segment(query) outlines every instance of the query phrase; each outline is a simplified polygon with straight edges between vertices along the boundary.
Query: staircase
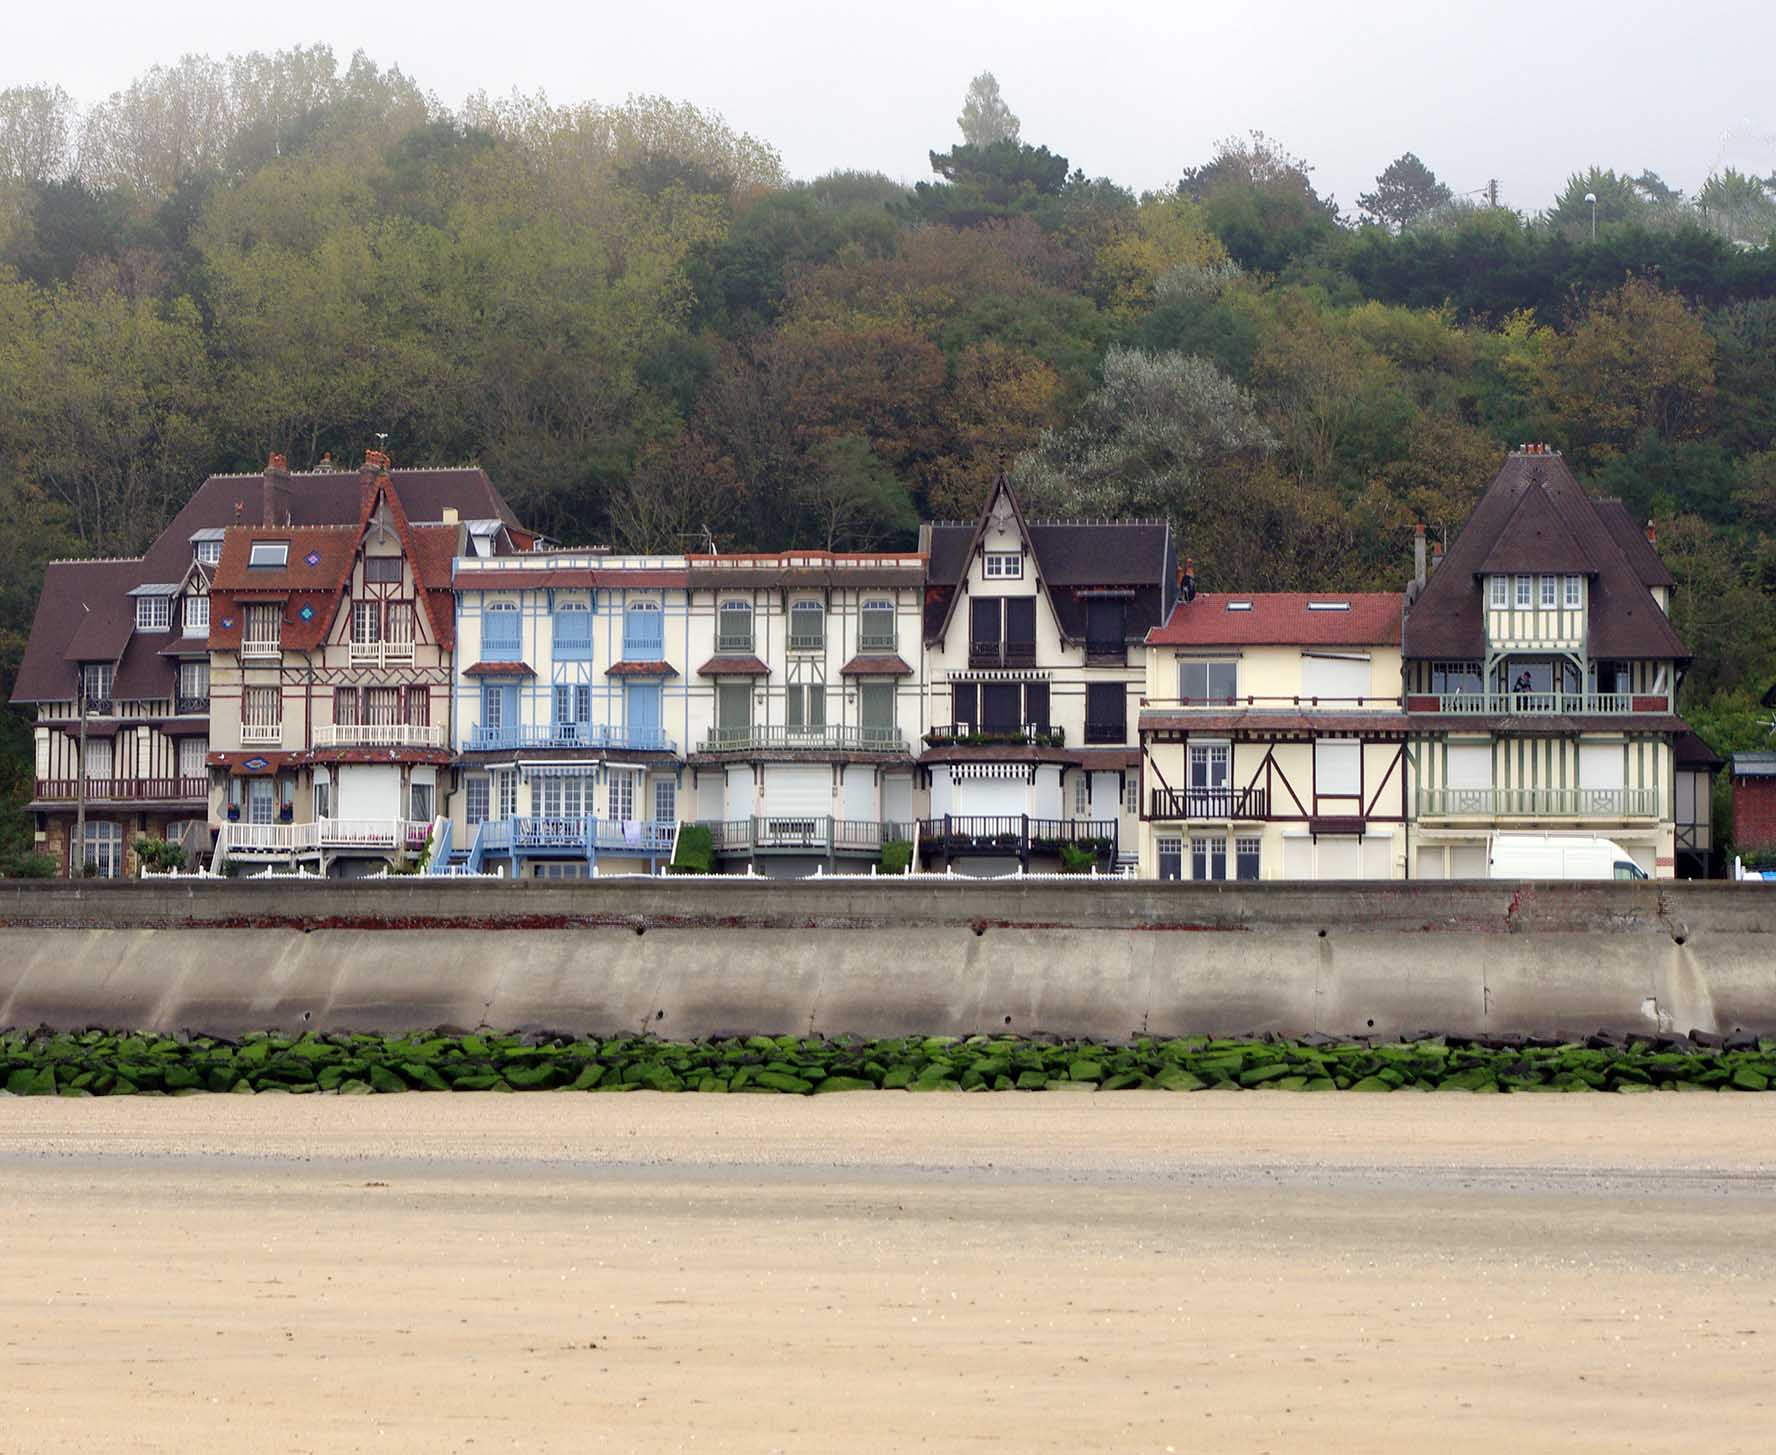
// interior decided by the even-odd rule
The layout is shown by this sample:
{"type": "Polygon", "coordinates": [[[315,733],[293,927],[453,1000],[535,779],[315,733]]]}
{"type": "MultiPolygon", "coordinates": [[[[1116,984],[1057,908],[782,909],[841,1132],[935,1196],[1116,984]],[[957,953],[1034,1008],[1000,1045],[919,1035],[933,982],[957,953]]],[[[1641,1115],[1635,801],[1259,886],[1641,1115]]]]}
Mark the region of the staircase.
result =
{"type": "Polygon", "coordinates": [[[453,845],[453,821],[447,817],[440,817],[434,823],[432,834],[432,850],[427,869],[429,875],[443,875],[448,873],[453,845]]]}
{"type": "Polygon", "coordinates": [[[485,844],[487,825],[485,821],[477,826],[474,840],[468,856],[467,867],[470,873],[483,873],[485,857],[485,844]]]}

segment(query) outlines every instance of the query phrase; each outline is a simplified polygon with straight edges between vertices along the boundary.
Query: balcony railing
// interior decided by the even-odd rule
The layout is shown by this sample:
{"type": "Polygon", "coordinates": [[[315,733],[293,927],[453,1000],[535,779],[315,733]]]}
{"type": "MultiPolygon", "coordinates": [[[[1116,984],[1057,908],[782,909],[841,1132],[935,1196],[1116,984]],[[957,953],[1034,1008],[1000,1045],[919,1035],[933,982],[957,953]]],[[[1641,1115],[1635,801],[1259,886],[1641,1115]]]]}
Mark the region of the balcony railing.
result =
{"type": "Polygon", "coordinates": [[[315,731],[316,748],[383,747],[440,748],[444,746],[444,730],[442,726],[406,724],[334,724],[317,727],[315,731]]]}
{"type": "Polygon", "coordinates": [[[1084,744],[1115,745],[1123,744],[1127,737],[1127,722],[1125,716],[1114,719],[1093,719],[1088,717],[1085,725],[1084,744]]]}
{"type": "Polygon", "coordinates": [[[1086,665],[1127,665],[1127,643],[1121,640],[1114,641],[1088,641],[1086,645],[1086,665]]]}
{"type": "Polygon", "coordinates": [[[1150,791],[1150,818],[1158,819],[1262,820],[1268,816],[1268,791],[1261,788],[1231,789],[1177,789],[1157,788],[1150,791]]]}
{"type": "Polygon", "coordinates": [[[751,655],[754,651],[754,640],[750,631],[743,635],[735,633],[724,634],[718,632],[716,647],[717,653],[723,655],[751,655]]]}
{"type": "Polygon", "coordinates": [[[1419,789],[1418,814],[1420,818],[1459,817],[1584,818],[1593,819],[1658,818],[1661,798],[1657,790],[1620,788],[1537,788],[1515,789],[1479,788],[1419,789]]]}
{"type": "MultiPolygon", "coordinates": [[[[128,802],[188,802],[208,799],[209,781],[207,777],[171,777],[167,778],[87,778],[85,785],[87,801],[128,802]]],[[[41,779],[36,782],[36,797],[43,801],[75,801],[80,795],[79,779],[41,779]]]]}
{"type": "Polygon", "coordinates": [[[477,726],[469,735],[468,748],[472,751],[494,751],[529,748],[540,749],[590,749],[675,752],[674,740],[662,728],[582,723],[521,724],[491,729],[477,726]]]}
{"type": "Polygon", "coordinates": [[[302,823],[261,823],[229,821],[219,829],[219,846],[228,853],[299,854],[331,849],[403,850],[416,851],[423,848],[431,821],[367,818],[338,819],[328,818],[302,823]]]}
{"type": "Polygon", "coordinates": [[[175,715],[205,715],[209,712],[210,700],[207,694],[202,696],[175,696],[174,703],[175,715]]]}
{"type": "Polygon", "coordinates": [[[1062,728],[1045,724],[1026,724],[1020,727],[998,727],[965,723],[941,725],[932,728],[925,736],[926,743],[932,747],[949,746],[1025,745],[1056,747],[1064,747],[1065,735],[1062,728]]]}
{"type": "Polygon", "coordinates": [[[266,724],[243,723],[241,727],[241,743],[246,744],[263,744],[276,745],[282,742],[282,721],[266,724]]]}
{"type": "Polygon", "coordinates": [[[400,641],[351,642],[349,648],[349,661],[354,666],[382,667],[389,665],[405,665],[414,662],[414,642],[400,641]]]}
{"type": "Polygon", "coordinates": [[[1023,815],[950,815],[920,820],[919,849],[923,856],[992,855],[1027,859],[1033,854],[1057,854],[1064,843],[1092,850],[1102,862],[1112,861],[1116,854],[1119,823],[1115,820],[1072,820],[1035,818],[1023,815]]]}
{"type": "Polygon", "coordinates": [[[1554,691],[1525,691],[1502,693],[1450,693],[1410,694],[1406,700],[1407,711],[1480,716],[1616,715],[1670,712],[1670,699],[1666,694],[1598,693],[1573,693],[1554,691]]]}
{"type": "Polygon", "coordinates": [[[718,727],[711,730],[701,744],[700,751],[706,753],[801,750],[831,752],[861,752],[905,755],[910,750],[896,727],[751,725],[739,727],[718,727]]]}
{"type": "Polygon", "coordinates": [[[489,820],[478,828],[482,852],[500,855],[566,855],[591,859],[597,853],[632,854],[656,857],[672,852],[677,825],[673,823],[578,816],[553,816],[541,815],[489,820]]]}
{"type": "Polygon", "coordinates": [[[915,825],[910,821],[851,820],[818,815],[766,815],[734,820],[703,821],[700,825],[710,831],[713,848],[719,854],[747,854],[756,851],[798,851],[821,854],[858,854],[878,856],[887,842],[913,840],[915,825]]]}
{"type": "MultiPolygon", "coordinates": [[[[822,632],[804,632],[800,633],[792,631],[789,635],[789,651],[801,653],[814,653],[823,652],[825,648],[825,638],[822,632]]],[[[750,651],[750,641],[745,649],[750,651]]]]}
{"type": "Polygon", "coordinates": [[[871,632],[865,631],[860,633],[858,649],[861,654],[874,654],[898,652],[898,641],[897,634],[893,632],[871,632]]]}
{"type": "Polygon", "coordinates": [[[993,640],[971,641],[969,652],[969,668],[974,669],[1014,669],[1035,667],[1035,642],[1017,642],[993,640]]]}
{"type": "Polygon", "coordinates": [[[239,654],[244,658],[281,658],[282,649],[280,640],[276,637],[269,638],[243,638],[239,654]]]}

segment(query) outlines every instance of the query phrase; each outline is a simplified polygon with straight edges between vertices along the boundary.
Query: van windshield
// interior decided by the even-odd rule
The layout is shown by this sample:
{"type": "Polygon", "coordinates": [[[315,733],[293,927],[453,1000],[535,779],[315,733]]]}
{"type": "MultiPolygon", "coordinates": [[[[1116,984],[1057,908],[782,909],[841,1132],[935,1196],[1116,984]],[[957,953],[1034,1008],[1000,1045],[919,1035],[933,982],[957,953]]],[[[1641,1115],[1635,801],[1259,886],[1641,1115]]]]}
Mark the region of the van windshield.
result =
{"type": "Polygon", "coordinates": [[[1649,876],[1633,861],[1619,860],[1614,864],[1614,876],[1616,880],[1644,880],[1649,876]]]}

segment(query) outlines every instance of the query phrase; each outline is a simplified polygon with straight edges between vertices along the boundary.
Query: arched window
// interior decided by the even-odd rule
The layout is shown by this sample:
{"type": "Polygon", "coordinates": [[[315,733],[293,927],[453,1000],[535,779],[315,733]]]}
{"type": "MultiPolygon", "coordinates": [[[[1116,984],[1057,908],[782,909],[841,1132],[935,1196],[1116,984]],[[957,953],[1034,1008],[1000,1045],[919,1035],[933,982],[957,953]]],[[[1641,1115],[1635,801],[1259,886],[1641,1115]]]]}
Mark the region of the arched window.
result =
{"type": "Polygon", "coordinates": [[[624,626],[623,659],[635,661],[656,661],[664,656],[663,613],[659,602],[649,599],[630,601],[625,608],[624,626]]]}
{"type": "Polygon", "coordinates": [[[516,603],[508,601],[489,601],[484,608],[482,643],[482,658],[490,661],[519,660],[521,656],[521,627],[520,616],[516,603]]]}
{"type": "Polygon", "coordinates": [[[820,600],[802,599],[793,602],[790,609],[790,650],[817,652],[825,649],[825,608],[820,600]]]}
{"type": "Polygon", "coordinates": [[[731,599],[719,603],[717,651],[727,653],[752,653],[754,649],[753,640],[753,615],[750,601],[731,599]]]}
{"type": "Polygon", "coordinates": [[[861,608],[860,650],[867,652],[891,652],[897,649],[893,601],[885,599],[872,599],[863,601],[861,608]]]}
{"type": "Polygon", "coordinates": [[[590,657],[592,648],[591,611],[587,602],[576,598],[556,601],[554,613],[553,654],[556,659],[583,660],[590,657]]]}

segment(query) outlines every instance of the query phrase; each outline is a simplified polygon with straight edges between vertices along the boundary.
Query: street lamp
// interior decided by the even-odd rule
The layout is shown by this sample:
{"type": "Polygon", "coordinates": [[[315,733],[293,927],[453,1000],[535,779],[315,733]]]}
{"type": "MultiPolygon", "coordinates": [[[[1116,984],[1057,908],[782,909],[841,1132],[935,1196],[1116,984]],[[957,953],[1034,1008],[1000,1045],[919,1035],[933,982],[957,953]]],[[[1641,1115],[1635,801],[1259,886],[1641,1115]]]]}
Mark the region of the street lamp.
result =
{"type": "Polygon", "coordinates": [[[1596,210],[1597,198],[1595,192],[1587,192],[1584,199],[1591,207],[1591,241],[1595,243],[1596,233],[1596,210]]]}

